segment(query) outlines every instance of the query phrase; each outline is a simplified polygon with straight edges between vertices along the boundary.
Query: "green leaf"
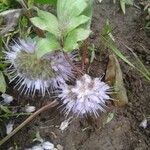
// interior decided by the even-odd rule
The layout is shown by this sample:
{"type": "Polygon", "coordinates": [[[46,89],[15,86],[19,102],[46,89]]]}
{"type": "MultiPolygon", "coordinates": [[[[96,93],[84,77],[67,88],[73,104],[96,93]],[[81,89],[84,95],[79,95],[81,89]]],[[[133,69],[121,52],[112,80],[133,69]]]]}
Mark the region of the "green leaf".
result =
{"type": "Polygon", "coordinates": [[[106,22],[102,30],[101,34],[108,40],[113,43],[115,40],[111,32],[112,32],[112,28],[109,22],[109,20],[106,20],[106,22]]]}
{"type": "Polygon", "coordinates": [[[48,37],[46,38],[42,38],[38,39],[37,50],[36,51],[38,59],[39,58],[43,56],[47,53],[52,52],[52,51],[60,49],[60,45],[56,38],[52,35],[48,35],[48,37]]]}
{"type": "Polygon", "coordinates": [[[6,91],[6,84],[4,76],[2,72],[0,70],[0,92],[5,93],[6,91]]]}
{"type": "Polygon", "coordinates": [[[91,32],[90,30],[86,30],[82,28],[78,28],[69,33],[65,41],[64,47],[64,51],[71,51],[75,49],[78,49],[79,47],[78,41],[79,42],[85,40],[87,37],[88,39],[88,37],[91,32]]]}
{"type": "Polygon", "coordinates": [[[94,0],[88,0],[87,3],[88,3],[88,7],[86,8],[82,14],[90,18],[90,20],[82,27],[86,28],[85,27],[88,29],[90,29],[92,16],[93,10],[93,4],[94,0]]]}
{"type": "Polygon", "coordinates": [[[89,21],[90,18],[86,16],[82,15],[80,15],[80,16],[72,18],[69,23],[69,28],[68,26],[67,33],[68,33],[76,28],[82,24],[83,24],[88,21],[89,21]]]}
{"type": "Polygon", "coordinates": [[[57,5],[57,15],[59,22],[60,26],[63,36],[66,36],[66,34],[80,25],[88,21],[89,19],[84,16],[80,17],[81,14],[85,9],[88,5],[87,4],[86,0],[58,0],[57,5]]]}
{"type": "Polygon", "coordinates": [[[120,5],[123,12],[125,15],[125,9],[126,5],[133,5],[133,0],[120,0],[120,5]]]}
{"type": "Polygon", "coordinates": [[[87,2],[86,1],[88,0],[58,0],[57,5],[57,15],[59,19],[60,20],[62,21],[63,20],[67,21],[68,20],[72,18],[72,17],[76,17],[80,15],[84,10],[87,6],[87,2]]]}
{"type": "Polygon", "coordinates": [[[28,0],[27,3],[28,7],[31,8],[32,8],[34,4],[34,0],[28,0]]]}
{"type": "Polygon", "coordinates": [[[57,0],[34,0],[36,4],[37,3],[43,4],[56,5],[57,4],[57,0]]]}
{"type": "Polygon", "coordinates": [[[124,0],[120,0],[120,5],[123,12],[125,15],[125,7],[126,5],[124,0]]]}
{"type": "Polygon", "coordinates": [[[112,32],[112,28],[111,25],[110,25],[108,20],[107,20],[102,30],[102,34],[101,35],[102,41],[105,46],[109,48],[119,57],[125,62],[129,65],[133,67],[135,66],[130,62],[127,60],[127,59],[120,51],[116,46],[114,41],[115,41],[113,36],[111,32],[112,32]]]}
{"type": "Polygon", "coordinates": [[[1,105],[0,104],[0,109],[6,113],[9,114],[13,113],[7,108],[9,107],[2,105],[1,105]]]}
{"type": "Polygon", "coordinates": [[[132,57],[132,60],[135,59],[135,64],[130,62],[122,53],[117,47],[113,39],[112,40],[112,36],[110,36],[110,34],[112,35],[110,29],[111,29],[111,26],[109,25],[109,21],[107,25],[106,23],[105,26],[104,25],[102,32],[103,30],[103,34],[101,36],[103,44],[110,49],[111,49],[114,54],[120,58],[126,63],[133,68],[140,72],[146,79],[150,81],[150,71],[148,70],[147,69],[144,65],[140,60],[136,54],[127,46],[125,45],[127,49],[131,51],[134,57],[132,57]],[[108,28],[109,30],[107,30],[108,28]]]}
{"type": "Polygon", "coordinates": [[[135,68],[135,66],[129,61],[128,60],[121,52],[116,46],[107,39],[106,38],[102,36],[102,38],[104,41],[106,46],[109,48],[119,57],[125,62],[132,67],[135,68]]]}
{"type": "Polygon", "coordinates": [[[31,18],[31,21],[34,25],[42,30],[45,30],[54,35],[57,37],[61,36],[60,35],[58,21],[56,17],[57,16],[55,16],[52,14],[48,12],[42,10],[38,10],[38,17],[31,18]]]}
{"type": "Polygon", "coordinates": [[[6,5],[10,5],[10,0],[0,0],[0,3],[2,3],[6,5]]]}

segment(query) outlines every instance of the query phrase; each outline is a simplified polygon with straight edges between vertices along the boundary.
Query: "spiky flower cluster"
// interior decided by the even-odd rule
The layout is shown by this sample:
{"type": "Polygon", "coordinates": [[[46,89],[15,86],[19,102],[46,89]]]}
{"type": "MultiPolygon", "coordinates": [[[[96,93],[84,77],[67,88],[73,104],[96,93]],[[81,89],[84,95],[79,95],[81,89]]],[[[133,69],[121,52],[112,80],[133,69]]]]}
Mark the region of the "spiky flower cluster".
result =
{"type": "Polygon", "coordinates": [[[85,74],[85,75],[81,77],[81,79],[76,81],[76,85],[74,86],[70,85],[66,85],[62,87],[62,92],[59,96],[65,106],[64,105],[64,110],[67,116],[71,111],[74,114],[81,116],[82,116],[88,113],[90,114],[94,114],[97,118],[98,114],[98,111],[105,111],[106,103],[106,101],[110,99],[109,95],[108,95],[110,92],[110,88],[107,84],[103,82],[98,78],[96,78],[92,79],[89,75],[85,74]]]}
{"type": "MultiPolygon", "coordinates": [[[[18,40],[6,53],[6,62],[10,63],[11,65],[8,69],[9,77],[10,75],[10,82],[11,82],[15,81],[16,83],[15,87],[22,90],[22,93],[34,95],[36,91],[39,91],[44,96],[47,91],[49,94],[49,88],[53,89],[57,88],[67,80],[67,81],[73,78],[74,78],[74,73],[73,68],[66,59],[63,53],[58,51],[49,54],[40,58],[37,57],[36,52],[36,41],[35,43],[32,39],[29,39],[25,40],[18,40]]],[[[76,55],[74,54],[69,54],[68,57],[71,61],[74,61],[76,55]]]]}
{"type": "Polygon", "coordinates": [[[22,90],[22,93],[27,94],[35,95],[36,91],[40,92],[43,97],[47,91],[49,94],[49,90],[54,91],[57,89],[61,90],[61,94],[60,92],[57,97],[61,98],[62,102],[64,106],[64,110],[67,116],[71,112],[74,114],[82,116],[88,113],[93,114],[97,117],[99,111],[105,111],[106,103],[110,98],[109,95],[110,91],[110,87],[105,83],[100,80],[102,79],[96,78],[92,79],[89,75],[85,74],[78,80],[76,80],[75,85],[67,85],[66,81],[75,80],[75,75],[76,71],[74,69],[73,62],[76,61],[77,55],[76,53],[66,54],[62,52],[58,51],[52,52],[54,53],[49,53],[40,58],[37,57],[36,50],[36,43],[31,39],[25,40],[18,40],[9,50],[5,52],[6,54],[6,61],[12,65],[8,68],[8,72],[10,77],[10,82],[14,82],[16,83],[15,87],[22,90]]]}

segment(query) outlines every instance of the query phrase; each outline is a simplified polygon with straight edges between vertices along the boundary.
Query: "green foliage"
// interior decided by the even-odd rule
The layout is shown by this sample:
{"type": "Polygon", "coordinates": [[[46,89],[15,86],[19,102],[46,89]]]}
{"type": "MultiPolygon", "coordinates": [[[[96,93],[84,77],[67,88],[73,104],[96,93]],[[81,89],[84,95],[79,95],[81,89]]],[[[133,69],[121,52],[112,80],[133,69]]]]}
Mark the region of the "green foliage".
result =
{"type": "MultiPolygon", "coordinates": [[[[48,12],[40,10],[37,10],[39,16],[31,18],[31,22],[37,27],[51,34],[55,37],[51,43],[58,43],[62,46],[61,49],[62,49],[67,52],[67,51],[71,51],[79,48],[79,43],[86,39],[89,35],[91,31],[90,30],[90,24],[93,0],[75,0],[77,1],[71,0],[58,0],[57,3],[57,17],[54,15],[48,12]]],[[[47,50],[42,50],[42,52],[38,51],[37,50],[38,54],[40,52],[41,53],[36,55],[41,56],[41,57],[48,52],[47,50]]],[[[49,49],[49,52],[52,50],[56,50],[54,49],[49,49]]]]}
{"type": "Polygon", "coordinates": [[[58,0],[57,5],[57,15],[60,22],[61,20],[61,24],[64,24],[66,20],[68,22],[72,17],[76,17],[80,15],[85,9],[87,6],[86,0],[75,0],[77,1],[71,0],[58,0]]]}
{"type": "Polygon", "coordinates": [[[149,30],[150,32],[150,21],[146,24],[145,28],[149,30]]]}
{"type": "MultiPolygon", "coordinates": [[[[18,113],[14,113],[12,108],[11,110],[10,107],[8,105],[4,105],[0,104],[0,120],[3,124],[4,119],[10,119],[12,117],[16,117],[30,115],[33,113],[24,113],[22,112],[18,113]]],[[[21,106],[20,107],[21,109],[21,106]]],[[[15,110],[15,107],[14,108],[15,110]]]]}
{"type": "Polygon", "coordinates": [[[0,12],[7,10],[9,8],[10,2],[9,0],[0,0],[0,12]]]}
{"type": "Polygon", "coordinates": [[[34,4],[34,0],[28,0],[27,2],[27,6],[30,8],[32,8],[34,4]]]}
{"type": "Polygon", "coordinates": [[[133,5],[133,0],[120,0],[120,5],[123,12],[125,15],[125,11],[126,5],[133,5]]]}
{"type": "Polygon", "coordinates": [[[92,63],[96,57],[96,53],[95,55],[96,49],[94,44],[93,44],[88,48],[90,57],[90,63],[92,63]]]}
{"type": "Polygon", "coordinates": [[[60,45],[56,38],[54,38],[56,37],[50,34],[46,37],[48,38],[39,38],[37,42],[38,43],[37,46],[37,57],[39,58],[46,54],[47,53],[51,52],[51,51],[60,49],[60,45]]]}
{"type": "Polygon", "coordinates": [[[42,30],[48,31],[50,33],[54,35],[58,38],[60,37],[60,34],[58,21],[56,17],[57,16],[55,16],[52,14],[48,12],[44,11],[38,9],[38,17],[31,18],[31,22],[36,26],[42,30]]]}
{"type": "Polygon", "coordinates": [[[3,111],[5,113],[10,114],[11,112],[7,106],[1,105],[0,106],[1,111],[3,111]]]}
{"type": "MultiPolygon", "coordinates": [[[[125,12],[126,8],[126,5],[133,5],[133,1],[135,0],[119,0],[120,6],[124,14],[125,14],[126,10],[125,12]]],[[[97,0],[101,3],[103,0],[97,0]]],[[[114,3],[116,3],[116,0],[113,0],[114,3]]]]}
{"type": "Polygon", "coordinates": [[[150,1],[148,1],[144,9],[146,12],[147,10],[147,14],[146,18],[147,22],[145,27],[149,32],[150,30],[150,1]]]}
{"type": "Polygon", "coordinates": [[[82,26],[84,27],[84,26],[88,29],[90,29],[91,21],[92,16],[93,12],[93,4],[94,0],[90,0],[86,2],[88,3],[88,5],[86,9],[84,10],[82,14],[90,18],[90,20],[82,26]]]}
{"type": "Polygon", "coordinates": [[[35,3],[46,4],[52,5],[56,5],[57,4],[57,0],[34,0],[35,3]]]}
{"type": "Polygon", "coordinates": [[[6,5],[9,5],[10,4],[10,0],[0,0],[0,3],[2,3],[6,5]]]}
{"type": "Polygon", "coordinates": [[[113,52],[125,62],[129,65],[133,67],[134,67],[133,64],[128,61],[126,57],[124,57],[124,56],[121,52],[116,46],[114,38],[111,32],[112,32],[112,28],[111,25],[110,25],[108,20],[107,20],[102,30],[102,34],[101,35],[102,41],[106,47],[110,48],[113,52]]]}
{"type": "Polygon", "coordinates": [[[69,33],[67,37],[66,38],[64,46],[64,51],[68,52],[66,51],[72,51],[74,49],[78,49],[79,47],[78,42],[80,42],[84,40],[89,36],[90,32],[91,31],[86,29],[80,28],[78,28],[69,33]]]}
{"type": "Polygon", "coordinates": [[[75,29],[82,24],[87,23],[85,22],[89,21],[89,17],[83,16],[85,15],[81,15],[70,19],[69,24],[66,30],[67,30],[65,34],[64,35],[68,34],[70,32],[75,29]]]}
{"type": "Polygon", "coordinates": [[[102,42],[105,46],[112,50],[113,53],[120,58],[130,66],[140,72],[146,79],[150,81],[150,71],[146,69],[146,68],[139,58],[138,57],[130,48],[126,46],[126,48],[132,52],[133,56],[132,61],[134,58],[135,62],[131,63],[122,53],[117,47],[115,42],[114,39],[113,37],[112,39],[112,33],[111,35],[112,29],[112,28],[108,21],[107,21],[103,28],[101,36],[102,42]]]}

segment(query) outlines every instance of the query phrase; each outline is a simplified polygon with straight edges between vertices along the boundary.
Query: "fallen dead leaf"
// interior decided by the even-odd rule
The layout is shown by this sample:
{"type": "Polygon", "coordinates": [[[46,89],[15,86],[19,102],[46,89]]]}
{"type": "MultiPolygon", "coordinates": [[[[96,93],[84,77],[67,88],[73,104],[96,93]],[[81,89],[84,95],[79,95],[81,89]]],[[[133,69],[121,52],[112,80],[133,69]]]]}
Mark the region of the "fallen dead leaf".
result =
{"type": "Polygon", "coordinates": [[[109,60],[106,72],[106,76],[105,79],[108,83],[110,86],[114,87],[115,91],[113,95],[112,93],[112,98],[113,96],[115,106],[123,106],[127,104],[128,102],[128,98],[126,92],[126,90],[124,86],[123,80],[122,73],[119,62],[118,61],[115,55],[111,54],[110,56],[109,54],[109,60]]]}
{"type": "Polygon", "coordinates": [[[13,31],[15,27],[16,25],[17,27],[18,21],[18,20],[22,12],[22,10],[20,9],[13,9],[11,10],[7,10],[1,13],[0,12],[0,17],[3,18],[3,22],[5,22],[2,28],[0,28],[1,32],[0,30],[0,35],[3,35],[9,32],[9,31],[13,31]]]}

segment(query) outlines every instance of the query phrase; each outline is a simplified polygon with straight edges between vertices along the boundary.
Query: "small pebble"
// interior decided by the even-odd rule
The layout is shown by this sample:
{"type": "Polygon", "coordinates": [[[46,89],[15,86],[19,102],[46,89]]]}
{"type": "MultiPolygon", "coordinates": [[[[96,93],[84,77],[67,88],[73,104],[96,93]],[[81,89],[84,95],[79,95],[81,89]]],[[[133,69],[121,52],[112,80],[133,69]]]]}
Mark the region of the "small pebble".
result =
{"type": "Polygon", "coordinates": [[[144,130],[147,126],[147,119],[143,119],[143,120],[140,124],[139,126],[143,128],[144,130]]]}
{"type": "Polygon", "coordinates": [[[10,134],[13,129],[14,124],[11,120],[6,126],[6,133],[8,136],[9,132],[10,134]]]}
{"type": "Polygon", "coordinates": [[[9,95],[4,93],[4,94],[1,95],[1,96],[4,100],[3,99],[4,103],[9,104],[13,101],[13,97],[9,95]]]}
{"type": "Polygon", "coordinates": [[[42,143],[42,148],[45,150],[50,150],[54,149],[54,144],[51,143],[47,141],[42,143]]]}
{"type": "Polygon", "coordinates": [[[31,150],[45,150],[39,145],[32,147],[31,150]]]}
{"type": "Polygon", "coordinates": [[[25,112],[30,113],[34,112],[36,110],[35,106],[26,106],[25,108],[25,112]]]}
{"type": "Polygon", "coordinates": [[[59,144],[56,146],[58,150],[63,150],[63,146],[59,144]]]}

